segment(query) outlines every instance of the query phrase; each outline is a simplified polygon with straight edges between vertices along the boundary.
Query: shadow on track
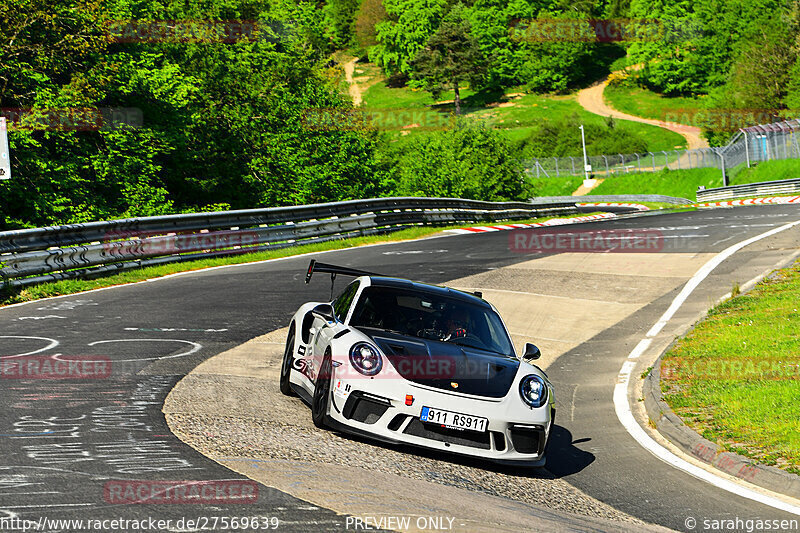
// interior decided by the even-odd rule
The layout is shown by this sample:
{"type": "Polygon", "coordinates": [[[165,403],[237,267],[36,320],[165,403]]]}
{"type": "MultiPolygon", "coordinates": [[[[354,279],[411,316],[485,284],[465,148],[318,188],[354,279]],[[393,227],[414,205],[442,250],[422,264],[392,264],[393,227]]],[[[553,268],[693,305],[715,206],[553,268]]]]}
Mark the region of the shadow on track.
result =
{"type": "Polygon", "coordinates": [[[404,444],[390,444],[357,435],[335,432],[338,436],[345,439],[424,458],[480,469],[510,476],[544,479],[553,479],[563,477],[581,471],[595,460],[595,456],[574,446],[574,444],[590,441],[592,439],[580,439],[573,443],[571,434],[567,429],[555,424],[552,429],[546,452],[547,462],[546,467],[526,467],[522,465],[509,465],[493,463],[489,461],[448,453],[444,451],[426,449],[404,444]]]}
{"type": "Polygon", "coordinates": [[[547,462],[546,469],[556,478],[560,478],[580,472],[593,462],[596,458],[593,454],[580,449],[574,445],[591,442],[591,438],[574,439],[570,431],[563,427],[555,424],[551,430],[550,438],[547,449],[547,462]]]}

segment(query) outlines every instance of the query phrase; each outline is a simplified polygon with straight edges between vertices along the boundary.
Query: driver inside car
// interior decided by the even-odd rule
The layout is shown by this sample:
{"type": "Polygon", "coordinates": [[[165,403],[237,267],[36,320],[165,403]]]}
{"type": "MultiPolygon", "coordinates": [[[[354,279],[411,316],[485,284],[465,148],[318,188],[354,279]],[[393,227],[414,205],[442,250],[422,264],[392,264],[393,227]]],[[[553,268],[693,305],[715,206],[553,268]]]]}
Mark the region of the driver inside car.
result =
{"type": "Polygon", "coordinates": [[[466,309],[459,307],[453,307],[447,314],[444,321],[445,329],[445,334],[442,340],[447,341],[458,338],[462,338],[467,336],[468,332],[469,315],[466,309]]]}

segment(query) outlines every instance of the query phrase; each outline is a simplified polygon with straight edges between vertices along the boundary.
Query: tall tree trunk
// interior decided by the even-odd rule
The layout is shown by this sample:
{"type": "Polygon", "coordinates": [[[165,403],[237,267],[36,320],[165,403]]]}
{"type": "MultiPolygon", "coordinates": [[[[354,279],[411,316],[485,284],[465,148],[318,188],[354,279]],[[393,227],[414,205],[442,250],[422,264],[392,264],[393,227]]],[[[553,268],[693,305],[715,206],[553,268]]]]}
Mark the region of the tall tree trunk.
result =
{"type": "Polygon", "coordinates": [[[456,115],[460,115],[461,108],[460,107],[460,102],[459,85],[457,80],[455,81],[454,82],[454,90],[455,98],[454,96],[455,111],[456,115]]]}

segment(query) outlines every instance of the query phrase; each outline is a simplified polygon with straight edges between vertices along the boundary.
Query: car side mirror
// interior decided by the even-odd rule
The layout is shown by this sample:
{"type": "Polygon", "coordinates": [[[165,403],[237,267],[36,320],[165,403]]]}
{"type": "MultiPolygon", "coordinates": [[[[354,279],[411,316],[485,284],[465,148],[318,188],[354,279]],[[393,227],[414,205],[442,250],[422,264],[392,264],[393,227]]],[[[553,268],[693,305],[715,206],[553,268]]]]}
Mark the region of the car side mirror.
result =
{"type": "Polygon", "coordinates": [[[311,311],[314,316],[318,317],[326,322],[336,322],[334,310],[331,304],[324,303],[316,306],[311,311]]]}
{"type": "Polygon", "coordinates": [[[524,352],[523,357],[523,361],[532,361],[541,358],[541,352],[537,346],[531,343],[526,343],[524,352]]]}

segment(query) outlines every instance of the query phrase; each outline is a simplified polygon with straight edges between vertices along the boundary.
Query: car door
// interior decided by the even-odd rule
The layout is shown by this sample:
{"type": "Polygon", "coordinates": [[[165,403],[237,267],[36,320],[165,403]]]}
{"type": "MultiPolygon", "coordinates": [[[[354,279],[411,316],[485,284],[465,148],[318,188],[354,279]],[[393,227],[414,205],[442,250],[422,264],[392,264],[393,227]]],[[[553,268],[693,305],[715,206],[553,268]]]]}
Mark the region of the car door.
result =
{"type": "Polygon", "coordinates": [[[326,350],[331,344],[334,336],[346,327],[343,323],[345,319],[359,287],[359,282],[357,279],[347,286],[337,298],[333,300],[332,304],[335,318],[333,322],[326,321],[318,317],[315,317],[314,324],[315,332],[313,341],[313,364],[312,364],[314,380],[316,380],[317,372],[321,365],[326,350]]]}

